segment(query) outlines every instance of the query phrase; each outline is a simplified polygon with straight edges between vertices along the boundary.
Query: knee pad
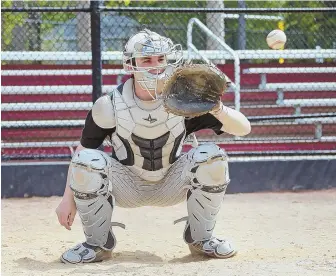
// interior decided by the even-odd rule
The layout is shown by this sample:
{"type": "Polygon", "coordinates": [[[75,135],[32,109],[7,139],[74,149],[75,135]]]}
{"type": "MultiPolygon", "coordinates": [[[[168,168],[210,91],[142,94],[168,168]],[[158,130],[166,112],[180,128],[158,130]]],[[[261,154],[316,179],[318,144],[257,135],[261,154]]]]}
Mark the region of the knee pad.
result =
{"type": "Polygon", "coordinates": [[[192,181],[192,185],[197,187],[201,187],[207,190],[216,190],[225,189],[229,182],[228,157],[225,151],[216,145],[214,144],[204,144],[192,150],[188,153],[189,165],[187,169],[188,171],[187,173],[192,181]]]}
{"type": "Polygon", "coordinates": [[[71,170],[70,187],[76,192],[86,194],[94,194],[101,190],[103,185],[111,189],[112,189],[112,185],[107,185],[108,179],[109,170],[112,164],[111,159],[107,154],[103,152],[98,150],[88,149],[83,149],[83,150],[75,154],[72,159],[71,164],[71,170]]]}
{"type": "Polygon", "coordinates": [[[93,246],[98,246],[106,250],[111,250],[115,247],[116,241],[111,228],[111,218],[114,205],[114,198],[112,195],[112,186],[109,179],[109,169],[111,166],[111,158],[105,153],[99,150],[85,149],[73,155],[71,163],[70,188],[73,190],[77,210],[82,222],[83,228],[87,243],[93,246]]]}
{"type": "Polygon", "coordinates": [[[216,222],[217,213],[219,212],[228,183],[229,185],[228,159],[225,151],[214,144],[204,144],[192,150],[187,154],[190,161],[188,168],[188,173],[191,180],[191,186],[187,196],[187,205],[188,213],[187,222],[184,233],[184,238],[187,243],[193,243],[211,239],[216,222]]]}

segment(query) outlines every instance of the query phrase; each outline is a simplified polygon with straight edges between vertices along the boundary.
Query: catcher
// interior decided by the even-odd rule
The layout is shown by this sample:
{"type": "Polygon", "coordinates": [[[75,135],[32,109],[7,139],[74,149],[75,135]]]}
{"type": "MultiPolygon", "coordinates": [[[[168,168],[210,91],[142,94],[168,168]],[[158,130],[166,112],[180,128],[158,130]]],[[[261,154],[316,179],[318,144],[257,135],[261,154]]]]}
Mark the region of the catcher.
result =
{"type": "MultiPolygon", "coordinates": [[[[218,134],[225,132],[239,136],[247,135],[250,131],[250,123],[243,114],[223,105],[219,99],[225,88],[225,82],[221,76],[215,85],[202,77],[191,84],[187,82],[188,78],[182,69],[175,69],[182,63],[182,46],[173,44],[171,40],[146,29],[131,37],[125,46],[123,57],[124,69],[133,74],[131,78],[119,86],[110,94],[99,98],[88,113],[80,142],[69,167],[68,178],[63,198],[56,210],[60,224],[70,230],[77,210],[81,219],[86,241],[75,246],[62,254],[61,261],[71,264],[97,262],[111,257],[111,253],[117,243],[112,228],[116,223],[110,222],[115,206],[130,208],[145,206],[171,206],[187,199],[187,211],[186,224],[183,236],[191,251],[217,258],[229,258],[237,252],[229,241],[217,238],[212,235],[220,207],[229,181],[228,160],[225,151],[214,144],[205,144],[195,147],[186,154],[181,153],[183,142],[188,135],[201,129],[212,129],[218,134]],[[97,149],[108,136],[113,148],[112,158],[106,153],[97,149]],[[188,87],[195,87],[194,96],[190,97],[185,92],[188,87]],[[198,84],[210,89],[207,96],[202,95],[204,89],[199,89],[198,84]],[[183,96],[190,105],[184,103],[183,96]],[[219,87],[220,92],[214,91],[219,87]]],[[[195,65],[196,71],[200,69],[195,65]]]]}

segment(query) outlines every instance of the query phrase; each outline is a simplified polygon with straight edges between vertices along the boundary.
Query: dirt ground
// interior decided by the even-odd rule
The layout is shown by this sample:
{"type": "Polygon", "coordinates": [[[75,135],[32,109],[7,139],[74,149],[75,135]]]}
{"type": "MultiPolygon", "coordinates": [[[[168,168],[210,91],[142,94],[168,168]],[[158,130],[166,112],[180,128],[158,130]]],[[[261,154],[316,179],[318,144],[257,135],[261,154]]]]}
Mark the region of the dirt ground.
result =
{"type": "Polygon", "coordinates": [[[162,275],[178,276],[191,275],[213,276],[222,275],[255,275],[264,276],[280,275],[321,276],[336,275],[336,189],[327,191],[294,193],[270,193],[226,195],[215,230],[218,237],[231,237],[240,252],[234,258],[223,260],[191,256],[182,239],[184,223],[173,225],[173,221],[187,214],[185,204],[180,204],[169,208],[145,207],[134,209],[115,208],[113,220],[126,224],[126,230],[114,228],[118,243],[112,259],[101,263],[80,265],[66,265],[59,262],[59,255],[68,248],[84,240],[78,214],[71,232],[63,228],[59,224],[54,210],[60,201],[60,197],[17,199],[2,199],[2,260],[1,275],[55,276],[62,275],[86,276],[97,275],[139,276],[162,275]]]}

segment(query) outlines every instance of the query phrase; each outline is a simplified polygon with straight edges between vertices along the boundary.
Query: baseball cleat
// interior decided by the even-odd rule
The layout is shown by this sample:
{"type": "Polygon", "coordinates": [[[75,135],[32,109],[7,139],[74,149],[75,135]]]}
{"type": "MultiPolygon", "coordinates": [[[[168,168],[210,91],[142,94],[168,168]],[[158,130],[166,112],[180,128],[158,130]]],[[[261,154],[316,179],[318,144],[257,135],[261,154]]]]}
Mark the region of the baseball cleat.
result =
{"type": "Polygon", "coordinates": [[[84,243],[79,244],[63,253],[60,259],[63,263],[77,264],[80,263],[87,263],[100,262],[107,259],[111,258],[112,254],[112,251],[108,251],[101,248],[97,246],[92,246],[84,242],[84,243]]]}
{"type": "Polygon", "coordinates": [[[200,242],[196,242],[192,244],[189,244],[189,248],[192,255],[205,255],[216,258],[229,258],[234,256],[237,252],[229,241],[225,240],[221,240],[213,237],[209,240],[200,242]]]}

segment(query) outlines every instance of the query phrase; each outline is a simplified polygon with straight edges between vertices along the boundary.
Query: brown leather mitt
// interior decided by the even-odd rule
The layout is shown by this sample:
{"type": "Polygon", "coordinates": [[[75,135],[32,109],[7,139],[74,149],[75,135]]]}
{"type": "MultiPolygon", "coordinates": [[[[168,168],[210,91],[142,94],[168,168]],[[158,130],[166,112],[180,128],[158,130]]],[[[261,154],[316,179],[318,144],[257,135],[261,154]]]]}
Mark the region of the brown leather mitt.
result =
{"type": "Polygon", "coordinates": [[[177,115],[191,118],[196,117],[217,109],[220,103],[221,96],[224,94],[227,88],[227,77],[217,67],[206,64],[190,64],[186,65],[183,65],[175,70],[175,71],[166,81],[163,90],[162,95],[164,106],[167,112],[177,115]]]}

